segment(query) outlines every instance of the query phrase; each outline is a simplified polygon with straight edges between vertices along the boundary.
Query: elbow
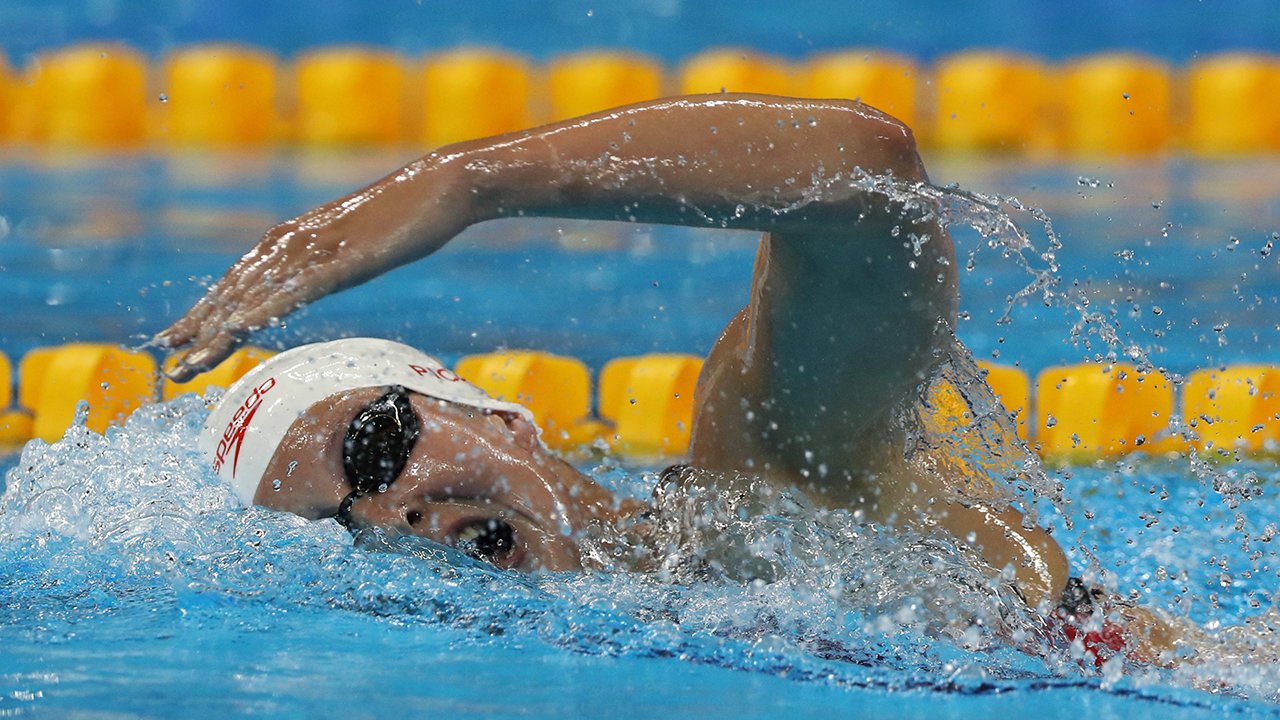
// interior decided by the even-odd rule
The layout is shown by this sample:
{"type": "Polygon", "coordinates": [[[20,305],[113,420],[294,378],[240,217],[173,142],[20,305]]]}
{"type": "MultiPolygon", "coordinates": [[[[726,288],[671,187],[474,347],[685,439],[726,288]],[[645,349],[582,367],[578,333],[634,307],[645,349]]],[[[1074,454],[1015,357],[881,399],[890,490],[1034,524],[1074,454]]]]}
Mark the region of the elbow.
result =
{"type": "Polygon", "coordinates": [[[906,180],[924,182],[929,181],[923,161],[919,154],[914,132],[904,123],[893,118],[887,118],[892,131],[885,140],[885,150],[888,156],[887,160],[897,176],[906,180]]]}
{"type": "Polygon", "coordinates": [[[890,172],[898,178],[910,181],[929,182],[923,163],[920,157],[914,132],[906,123],[876,108],[857,102],[851,102],[845,108],[852,123],[845,131],[862,136],[863,168],[879,166],[879,172],[890,172]]]}

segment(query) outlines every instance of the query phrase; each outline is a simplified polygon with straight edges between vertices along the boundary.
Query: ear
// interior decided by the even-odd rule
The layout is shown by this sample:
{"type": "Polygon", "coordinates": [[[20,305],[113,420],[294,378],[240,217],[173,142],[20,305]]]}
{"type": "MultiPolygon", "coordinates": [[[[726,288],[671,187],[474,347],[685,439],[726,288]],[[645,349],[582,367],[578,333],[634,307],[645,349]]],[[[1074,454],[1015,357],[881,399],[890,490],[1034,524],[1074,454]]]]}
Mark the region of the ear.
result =
{"type": "Polygon", "coordinates": [[[502,418],[513,435],[517,446],[533,452],[541,451],[545,449],[539,439],[539,428],[522,413],[498,411],[494,413],[502,418]]]}

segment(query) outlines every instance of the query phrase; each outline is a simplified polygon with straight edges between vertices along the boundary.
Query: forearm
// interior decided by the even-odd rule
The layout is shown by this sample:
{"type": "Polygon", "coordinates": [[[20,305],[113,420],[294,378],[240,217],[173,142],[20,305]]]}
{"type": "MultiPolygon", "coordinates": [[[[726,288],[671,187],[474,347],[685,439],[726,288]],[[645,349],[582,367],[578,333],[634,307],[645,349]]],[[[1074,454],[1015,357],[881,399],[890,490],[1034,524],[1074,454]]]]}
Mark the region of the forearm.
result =
{"type": "Polygon", "coordinates": [[[1058,603],[1069,576],[1069,565],[1065,554],[1055,540],[1039,527],[1024,528],[1023,514],[1011,509],[1000,510],[980,504],[966,506],[953,501],[940,508],[934,507],[924,516],[926,525],[937,524],[955,536],[971,543],[991,566],[997,569],[1012,567],[1015,573],[1017,587],[1031,608],[1046,602],[1051,607],[1058,603]]]}
{"type": "Polygon", "coordinates": [[[295,233],[305,243],[308,235],[359,270],[343,286],[358,284],[383,270],[427,256],[471,224],[499,217],[530,215],[781,231],[801,229],[812,234],[826,224],[846,223],[864,213],[872,199],[848,182],[864,176],[892,174],[907,181],[926,179],[908,128],[858,103],[726,94],[668,99],[626,107],[534,129],[444,147],[368,187],[277,226],[269,234],[279,239],[295,233]]]}
{"type": "MultiPolygon", "coordinates": [[[[315,238],[319,261],[332,257],[356,267],[368,267],[372,275],[429,255],[442,247],[465,228],[479,220],[474,211],[473,195],[457,167],[441,163],[436,155],[429,155],[408,165],[370,186],[316,208],[274,227],[268,233],[268,239],[292,235],[315,238]]],[[[354,285],[369,279],[362,273],[345,285],[354,285]]]]}

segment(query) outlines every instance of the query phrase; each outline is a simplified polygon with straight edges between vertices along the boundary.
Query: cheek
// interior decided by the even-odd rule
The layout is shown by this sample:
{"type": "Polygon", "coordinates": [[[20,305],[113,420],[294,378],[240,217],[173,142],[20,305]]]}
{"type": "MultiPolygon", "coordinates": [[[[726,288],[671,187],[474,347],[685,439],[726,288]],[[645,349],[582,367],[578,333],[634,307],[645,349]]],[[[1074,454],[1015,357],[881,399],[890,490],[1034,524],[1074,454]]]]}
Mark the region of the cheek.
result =
{"type": "Polygon", "coordinates": [[[544,531],[521,517],[501,508],[448,503],[375,503],[371,497],[363,500],[364,508],[358,503],[352,513],[353,520],[363,525],[374,525],[393,532],[425,538],[444,544],[451,544],[452,534],[461,526],[474,521],[501,517],[513,527],[521,557],[513,567],[525,571],[570,571],[582,569],[580,557],[576,546],[569,538],[544,531]]]}
{"type": "Polygon", "coordinates": [[[580,554],[576,545],[569,538],[558,535],[552,535],[530,525],[528,531],[521,535],[526,547],[526,557],[521,566],[521,570],[532,571],[539,570],[556,572],[567,571],[578,571],[582,569],[580,554]]]}
{"type": "Polygon", "coordinates": [[[398,502],[390,500],[378,502],[379,498],[373,496],[364,498],[353,507],[352,518],[361,524],[375,526],[402,534],[424,537],[443,543],[451,531],[461,523],[482,516],[497,515],[497,512],[485,513],[483,509],[445,503],[421,502],[398,502]]]}
{"type": "Polygon", "coordinates": [[[511,490],[511,483],[506,480],[507,472],[486,462],[472,463],[465,467],[450,463],[442,463],[426,458],[421,461],[411,460],[391,490],[406,503],[440,502],[455,499],[478,499],[482,502],[502,497],[511,490]]]}
{"type": "Polygon", "coordinates": [[[528,494],[529,481],[535,475],[516,458],[496,451],[492,446],[485,444],[451,442],[425,446],[415,451],[395,485],[395,491],[405,496],[416,495],[435,500],[454,498],[505,498],[513,495],[523,497],[528,494]]]}

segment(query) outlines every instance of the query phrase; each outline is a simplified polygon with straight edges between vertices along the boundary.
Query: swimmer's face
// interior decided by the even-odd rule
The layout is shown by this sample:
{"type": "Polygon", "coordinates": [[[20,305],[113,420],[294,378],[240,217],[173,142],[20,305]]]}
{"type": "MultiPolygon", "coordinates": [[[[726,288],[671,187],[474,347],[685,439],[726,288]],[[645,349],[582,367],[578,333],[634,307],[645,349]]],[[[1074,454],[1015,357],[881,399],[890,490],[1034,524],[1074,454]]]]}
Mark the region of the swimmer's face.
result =
{"type": "MultiPolygon", "coordinates": [[[[593,522],[612,522],[620,510],[610,494],[540,445],[536,427],[519,415],[496,414],[411,393],[407,396],[420,430],[400,474],[381,492],[374,491],[357,499],[349,508],[352,528],[378,527],[392,535],[421,536],[455,547],[499,567],[527,570],[571,570],[583,567],[576,538],[593,522]]],[[[336,394],[312,406],[292,426],[268,466],[254,503],[315,519],[333,516],[352,488],[343,466],[344,441],[351,423],[387,392],[385,388],[368,388],[336,394]]]]}

